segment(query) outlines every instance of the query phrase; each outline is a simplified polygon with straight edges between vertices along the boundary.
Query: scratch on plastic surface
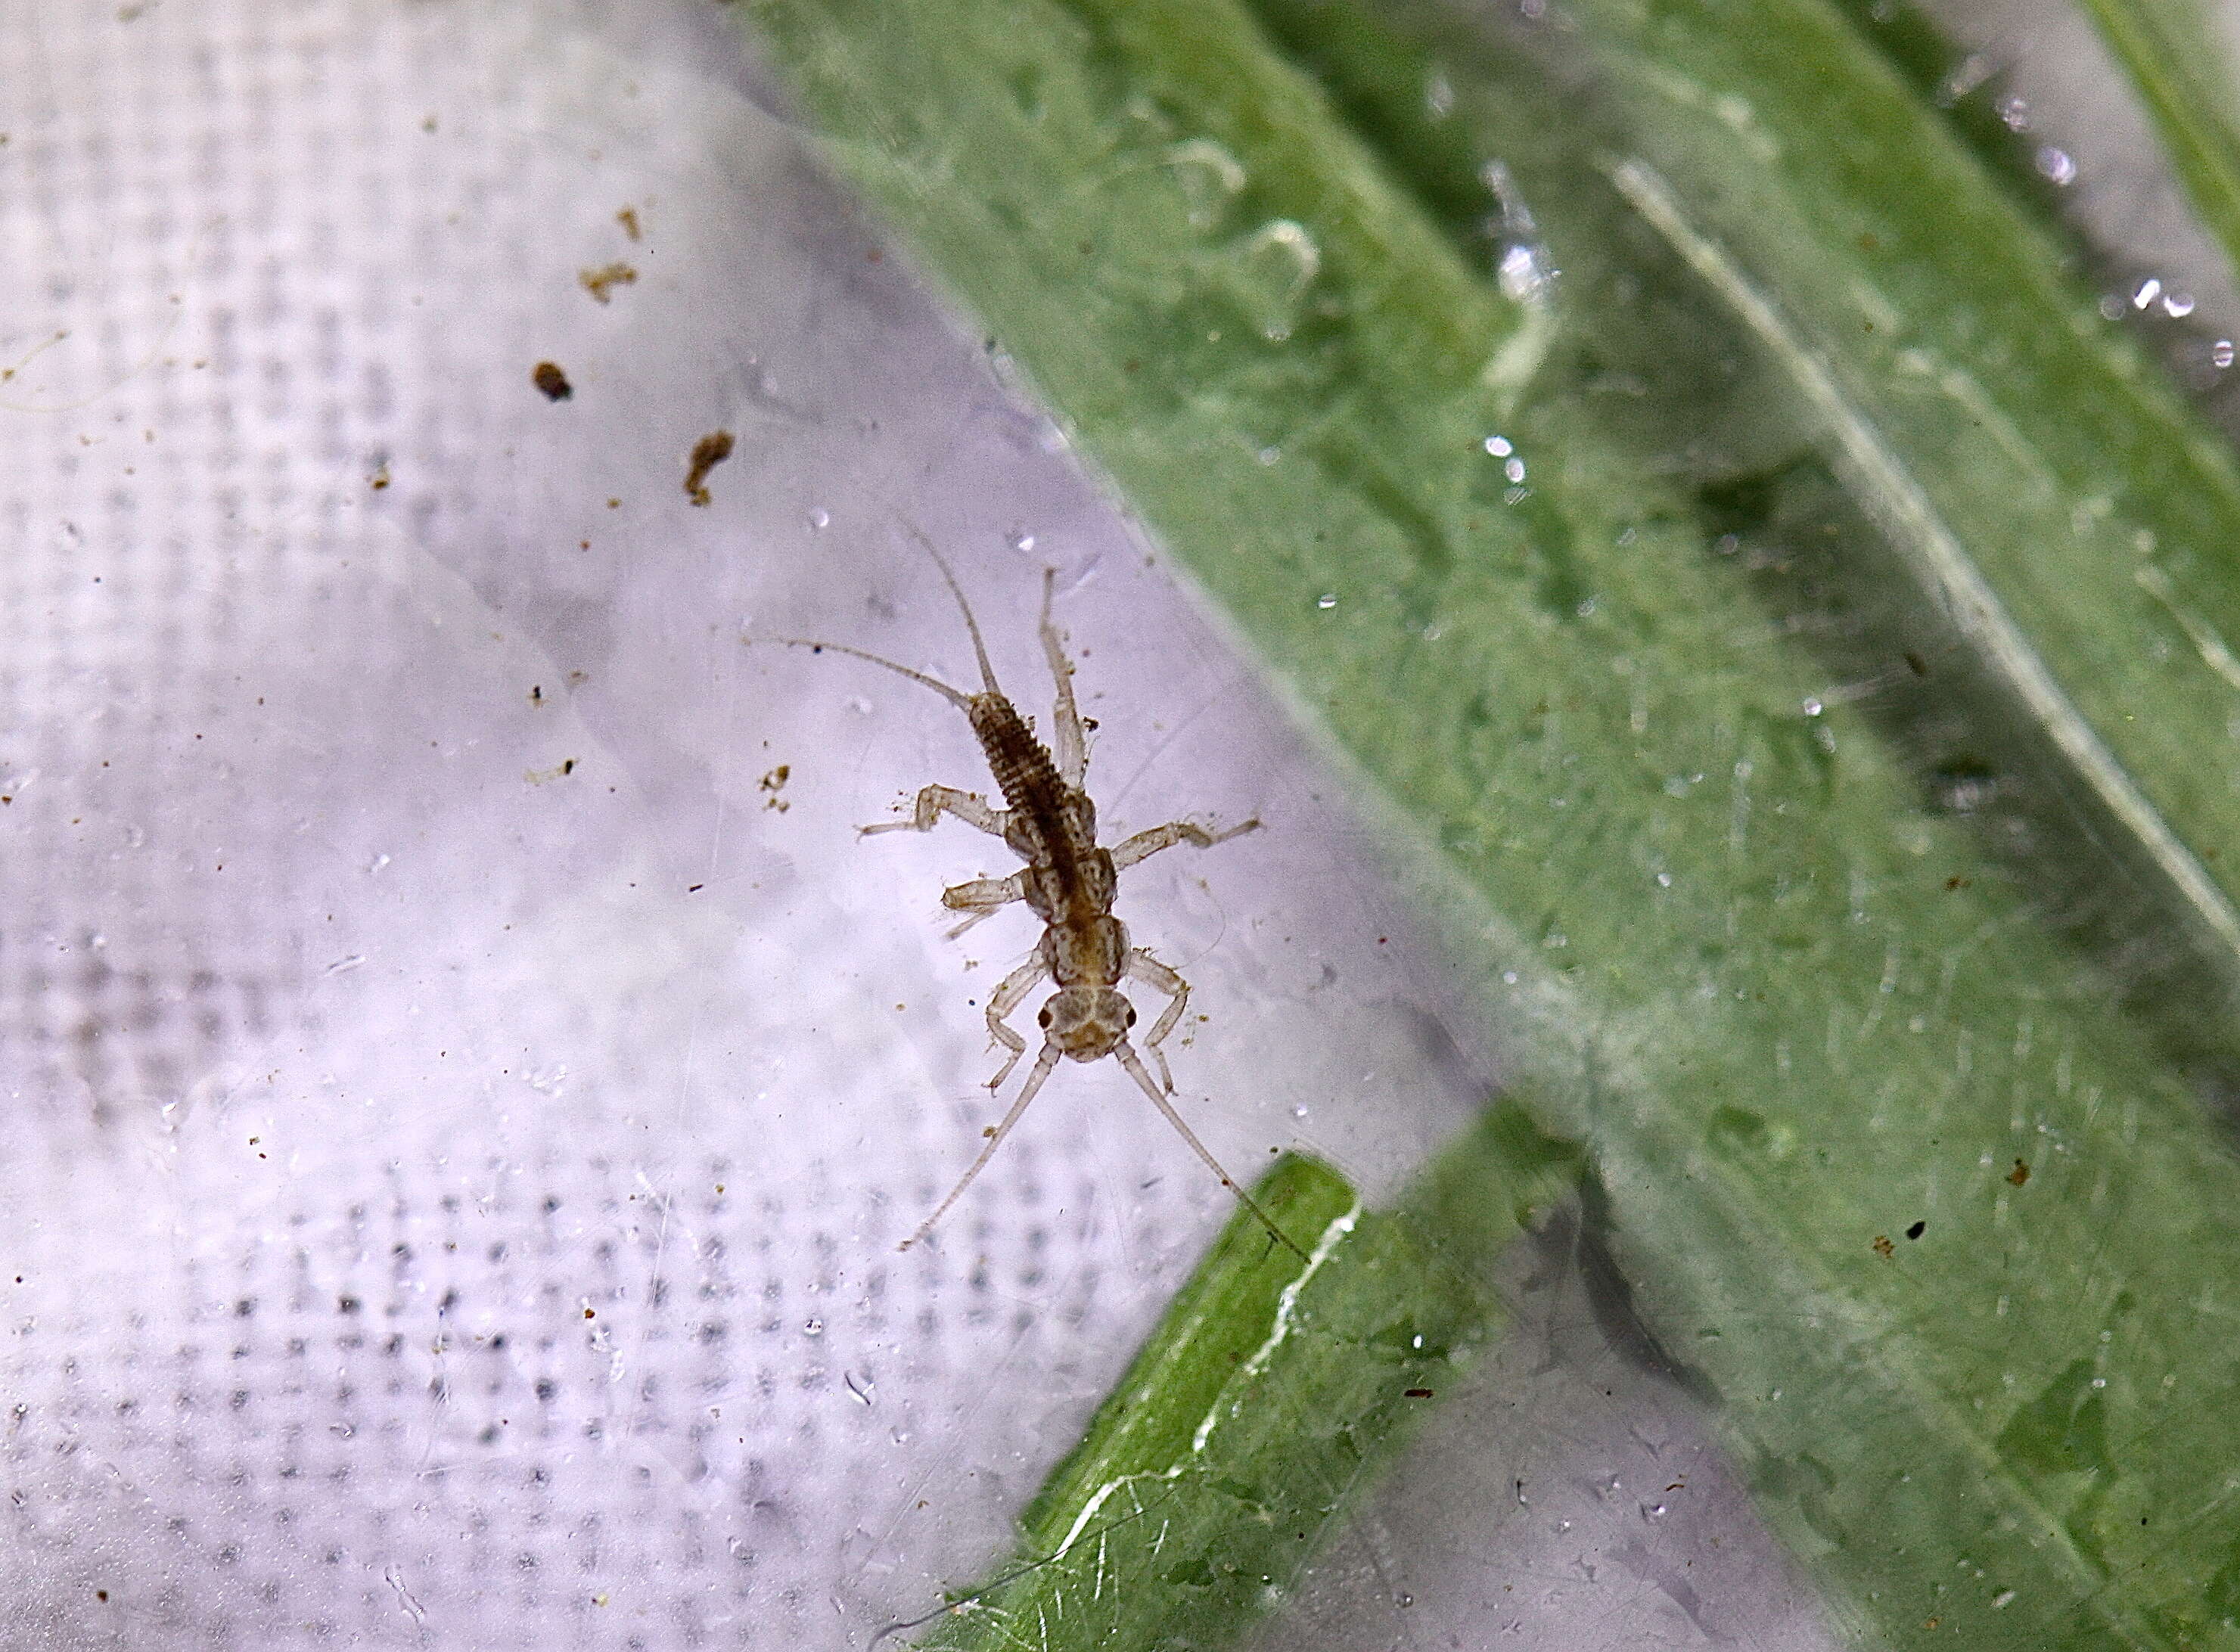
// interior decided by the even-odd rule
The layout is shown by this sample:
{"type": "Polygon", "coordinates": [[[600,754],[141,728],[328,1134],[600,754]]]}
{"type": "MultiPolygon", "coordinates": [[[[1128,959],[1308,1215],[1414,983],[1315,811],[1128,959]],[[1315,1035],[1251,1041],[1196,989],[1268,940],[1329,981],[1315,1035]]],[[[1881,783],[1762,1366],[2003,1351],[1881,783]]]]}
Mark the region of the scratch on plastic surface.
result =
{"type": "Polygon", "coordinates": [[[426,1610],[405,1583],[402,1567],[393,1562],[384,1569],[383,1578],[397,1595],[402,1609],[410,1616],[417,1625],[424,1627],[426,1621],[426,1610]]]}
{"type": "MultiPolygon", "coordinates": [[[[1363,1207],[1357,1202],[1325,1227],[1305,1266],[1281,1292],[1269,1336],[1239,1369],[1239,1377],[1256,1376],[1290,1334],[1299,1294],[1357,1224],[1363,1207]]],[[[1099,1486],[1090,1496],[1050,1559],[1053,1562],[1066,1555],[1113,1494],[1143,1482],[1172,1482],[1189,1466],[1187,1459],[1157,1471],[1142,1471],[1119,1476],[1099,1486]]],[[[1190,1455],[1200,1455],[1223,1413],[1218,1398],[1193,1433],[1190,1455]]],[[[1167,1527],[1163,1523],[1154,1554],[1165,1540],[1167,1527]]]]}

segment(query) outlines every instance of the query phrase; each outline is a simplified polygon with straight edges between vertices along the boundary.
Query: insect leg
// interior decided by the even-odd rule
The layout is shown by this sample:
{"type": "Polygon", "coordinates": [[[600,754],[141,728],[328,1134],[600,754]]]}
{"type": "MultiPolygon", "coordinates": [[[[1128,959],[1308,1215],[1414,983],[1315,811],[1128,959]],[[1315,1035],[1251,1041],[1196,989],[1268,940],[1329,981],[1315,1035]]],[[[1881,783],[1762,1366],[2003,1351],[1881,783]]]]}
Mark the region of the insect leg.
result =
{"type": "Polygon", "coordinates": [[[1086,747],[1071,683],[1073,669],[1063,650],[1063,638],[1051,620],[1051,605],[1056,570],[1046,568],[1039,633],[1056,688],[1054,718],[1055,755],[1061,776],[1068,786],[1079,789],[1085,776],[1086,747]]]}
{"type": "Polygon", "coordinates": [[[1185,842],[1203,849],[1258,829],[1261,823],[1256,817],[1220,833],[1211,833],[1190,822],[1179,821],[1148,829],[1127,838],[1110,850],[1116,873],[1163,850],[1185,842]]]}
{"type": "Polygon", "coordinates": [[[862,836],[906,829],[923,832],[932,830],[945,812],[988,834],[1003,837],[1005,830],[1005,811],[991,809],[983,796],[939,784],[930,784],[918,791],[910,817],[858,828],[862,836]]]}
{"type": "Polygon", "coordinates": [[[1126,975],[1170,996],[1170,1002],[1144,1039],[1144,1050],[1157,1064],[1164,1091],[1170,1095],[1175,1088],[1161,1046],[1183,1013],[1190,989],[1180,974],[1156,960],[1146,949],[1138,948],[1130,954],[1126,975]]]}
{"type": "MultiPolygon", "coordinates": [[[[1299,1246],[1286,1236],[1248,1193],[1225,1170],[1203,1144],[1158,1088],[1132,1048],[1123,1039],[1113,1052],[1123,1066],[1199,1158],[1235,1196],[1277,1242],[1303,1261],[1310,1260],[1299,1246]]],[[[1044,1061],[1051,1059],[1046,1049],[1044,1061]]]]}
{"type": "Polygon", "coordinates": [[[987,1143],[957,1184],[934,1211],[909,1238],[900,1242],[897,1249],[905,1251],[928,1234],[982,1171],[1026,1109],[1057,1062],[1060,1053],[1056,1044],[1046,1044],[1019,1096],[999,1125],[989,1133],[987,1143]]]}
{"type": "Polygon", "coordinates": [[[968,917],[948,931],[948,938],[954,939],[1010,903],[1024,899],[1030,872],[1024,870],[1003,879],[980,879],[951,887],[943,892],[943,903],[951,910],[968,913],[968,917]]]}
{"type": "MultiPolygon", "coordinates": [[[[1027,1048],[1024,1040],[1007,1024],[1007,1018],[1045,976],[1047,969],[1038,949],[1036,956],[1003,979],[990,1000],[984,1017],[990,1035],[1010,1052],[998,1072],[986,1085],[991,1089],[999,1089],[1027,1048]]],[[[1045,1047],[1045,1058],[1054,1047],[1045,1047]]]]}

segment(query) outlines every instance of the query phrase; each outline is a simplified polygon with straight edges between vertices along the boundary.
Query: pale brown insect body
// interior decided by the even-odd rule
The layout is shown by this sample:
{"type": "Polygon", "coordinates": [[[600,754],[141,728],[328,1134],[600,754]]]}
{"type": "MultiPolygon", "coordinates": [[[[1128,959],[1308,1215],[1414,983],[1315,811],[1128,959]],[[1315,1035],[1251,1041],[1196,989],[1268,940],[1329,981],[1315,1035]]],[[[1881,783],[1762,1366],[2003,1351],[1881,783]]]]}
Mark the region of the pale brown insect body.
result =
{"type": "Polygon", "coordinates": [[[1183,977],[1130,942],[1125,926],[1111,913],[1120,871],[1164,849],[1187,843],[1203,849],[1257,828],[1257,819],[1215,835],[1190,822],[1175,822],[1134,835],[1108,849],[1097,843],[1096,806],[1085,790],[1086,749],[1062,639],[1050,616],[1055,570],[1046,570],[1039,636],[1055,682],[1054,751],[1042,743],[998,686],[974,616],[950,569],[929,541],[913,529],[955,596],[972,641],[984,688],[970,694],[898,663],[846,645],[781,638],[790,645],[844,653],[908,677],[947,698],[966,715],[1007,807],[997,810],[979,795],[935,783],[920,789],[909,818],[863,828],[865,835],[903,829],[930,831],[945,813],[1002,839],[1026,864],[1009,877],[974,880],[944,890],[943,905],[968,915],[958,933],[1015,901],[1023,901],[1046,926],[1034,956],[1000,983],[986,1008],[986,1026],[1009,1054],[988,1088],[999,1089],[1028,1049],[1008,1019],[1045,979],[1058,988],[1037,1013],[1045,1040],[1020,1094],[957,1186],[900,1249],[907,1249],[929,1232],[982,1171],[1063,1056],[1083,1062],[1114,1056],[1203,1162],[1281,1244],[1298,1251],[1199,1141],[1167,1098],[1174,1089],[1161,1045],[1182,1018],[1190,990],[1183,977]],[[1168,996],[1168,1003],[1143,1042],[1159,1071],[1157,1082],[1128,1038],[1138,1016],[1121,986],[1130,980],[1168,996]]]}

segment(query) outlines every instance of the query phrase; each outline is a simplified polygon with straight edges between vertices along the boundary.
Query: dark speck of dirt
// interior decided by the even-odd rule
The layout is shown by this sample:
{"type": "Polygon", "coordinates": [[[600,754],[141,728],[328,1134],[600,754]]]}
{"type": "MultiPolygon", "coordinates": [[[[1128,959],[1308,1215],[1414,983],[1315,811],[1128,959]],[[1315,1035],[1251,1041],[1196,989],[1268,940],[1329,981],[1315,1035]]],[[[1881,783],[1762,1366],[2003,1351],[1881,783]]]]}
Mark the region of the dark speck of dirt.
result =
{"type": "Polygon", "coordinates": [[[706,483],[711,470],[731,456],[734,446],[733,434],[726,430],[719,430],[701,438],[692,450],[690,469],[683,486],[694,506],[705,506],[713,502],[706,483]]]}
{"type": "Polygon", "coordinates": [[[1923,1236],[1926,1225],[1925,1221],[1917,1221],[1907,1228],[1906,1236],[1909,1240],[1918,1240],[1923,1236]]]}
{"type": "Polygon", "coordinates": [[[570,399],[573,393],[572,387],[566,375],[557,363],[548,360],[536,364],[531,376],[533,383],[548,399],[556,403],[570,399]]]}
{"type": "Polygon", "coordinates": [[[2013,1169],[2004,1179],[2018,1189],[2027,1183],[2030,1175],[2030,1166],[2023,1161],[2018,1158],[2014,1161],[2013,1169]]]}

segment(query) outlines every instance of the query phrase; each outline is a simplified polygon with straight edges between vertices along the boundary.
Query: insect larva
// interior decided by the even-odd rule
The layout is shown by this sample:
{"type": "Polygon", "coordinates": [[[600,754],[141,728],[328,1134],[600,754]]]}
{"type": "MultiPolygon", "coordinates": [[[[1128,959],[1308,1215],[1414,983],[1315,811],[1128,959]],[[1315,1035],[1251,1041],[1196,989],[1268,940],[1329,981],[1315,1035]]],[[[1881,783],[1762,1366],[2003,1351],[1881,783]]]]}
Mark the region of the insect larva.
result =
{"type": "Polygon", "coordinates": [[[964,619],[982,679],[982,691],[970,694],[897,663],[848,645],[791,638],[773,640],[863,660],[922,684],[960,709],[972,727],[1006,807],[993,808],[983,796],[937,783],[922,788],[908,818],[863,828],[865,835],[903,829],[930,831],[946,814],[1003,840],[1026,864],[1009,877],[973,880],[944,890],[943,905],[967,916],[958,932],[1016,901],[1023,901],[1045,925],[1035,955],[999,983],[986,1009],[988,1030],[1009,1053],[988,1088],[999,1089],[1026,1053],[1026,1042],[1009,1019],[1045,978],[1057,988],[1037,1012],[1043,1043],[1016,1100],[953,1189],[899,1249],[907,1249],[928,1234],[983,1169],[1063,1056],[1081,1062],[1114,1057],[1197,1156],[1281,1245],[1304,1256],[1199,1140],[1170,1101],[1173,1082],[1161,1046],[1183,1017],[1190,989],[1180,975],[1130,942],[1113,908],[1120,871],[1182,843],[1204,849],[1258,828],[1257,818],[1217,834],[1183,820],[1141,831],[1107,849],[1097,843],[1095,804],[1084,789],[1087,753],[1062,637],[1050,617],[1056,570],[1045,570],[1039,636],[1055,683],[1054,752],[1041,743],[998,685],[972,610],[948,563],[922,531],[903,524],[937,564],[964,619]],[[1168,997],[1138,1053],[1128,1038],[1138,1015],[1121,987],[1137,982],[1168,997]],[[1155,1081],[1143,1056],[1159,1069],[1155,1081]]]}

